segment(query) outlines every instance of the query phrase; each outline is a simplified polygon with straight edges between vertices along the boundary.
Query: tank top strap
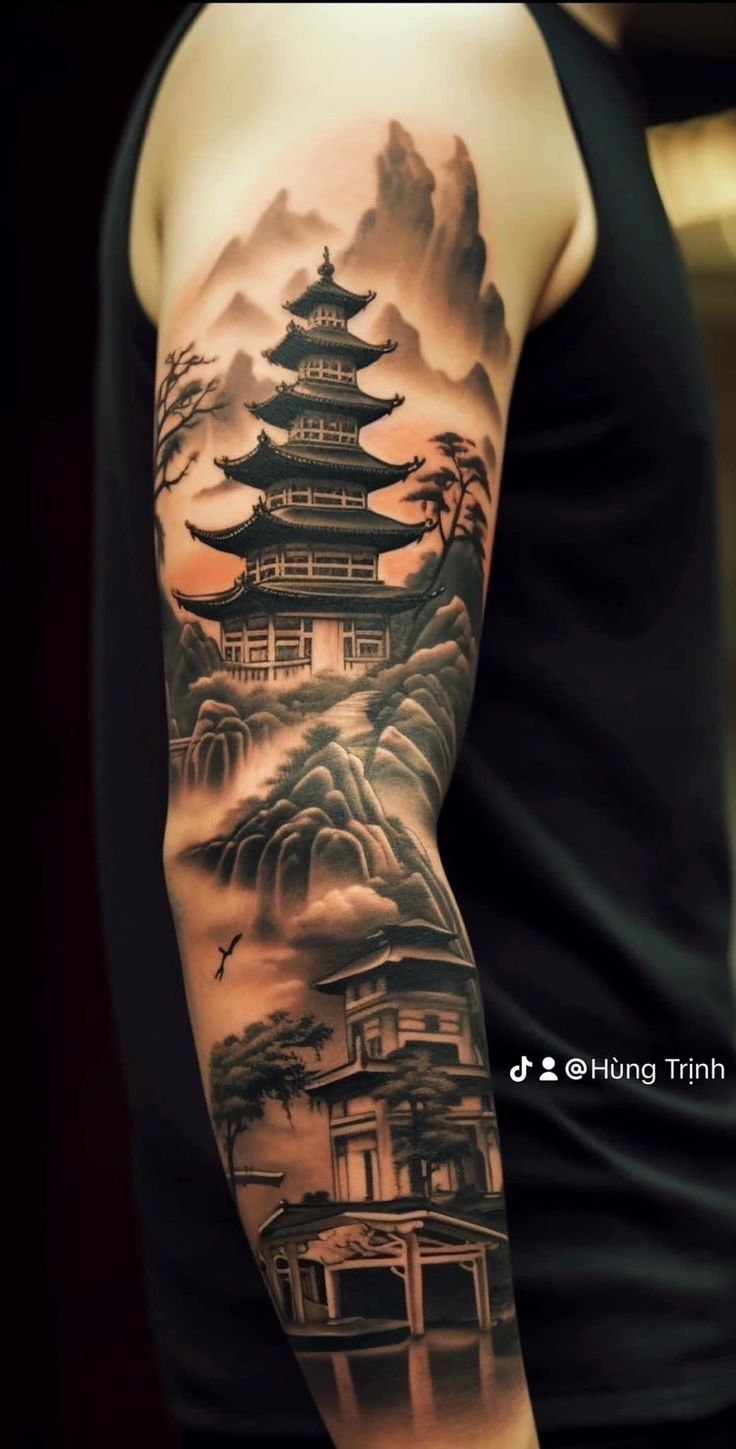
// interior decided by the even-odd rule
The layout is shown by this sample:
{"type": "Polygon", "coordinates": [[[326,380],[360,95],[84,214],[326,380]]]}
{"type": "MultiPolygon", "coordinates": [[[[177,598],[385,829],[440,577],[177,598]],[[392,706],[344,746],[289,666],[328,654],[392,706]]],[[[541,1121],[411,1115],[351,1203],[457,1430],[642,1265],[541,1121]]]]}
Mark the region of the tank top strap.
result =
{"type": "Polygon", "coordinates": [[[129,258],[129,225],[139,160],[149,120],[165,73],[183,38],[204,7],[202,3],[192,3],[187,5],[159,48],[139,87],[118,147],[111,169],[100,235],[102,272],[116,278],[121,291],[121,300],[128,311],[131,324],[136,334],[150,344],[157,331],[141,306],[132,279],[129,258]]]}
{"type": "Polygon", "coordinates": [[[604,285],[615,262],[614,251],[623,208],[631,203],[624,193],[624,177],[631,172],[632,158],[648,167],[645,128],[644,104],[639,80],[626,55],[593,34],[559,4],[529,3],[527,8],[540,31],[557,78],[563,100],[587,178],[596,216],[597,238],[593,257],[583,280],[567,302],[529,335],[537,342],[556,334],[572,312],[578,312],[604,285]],[[612,107],[619,124],[611,126],[612,107]]]}

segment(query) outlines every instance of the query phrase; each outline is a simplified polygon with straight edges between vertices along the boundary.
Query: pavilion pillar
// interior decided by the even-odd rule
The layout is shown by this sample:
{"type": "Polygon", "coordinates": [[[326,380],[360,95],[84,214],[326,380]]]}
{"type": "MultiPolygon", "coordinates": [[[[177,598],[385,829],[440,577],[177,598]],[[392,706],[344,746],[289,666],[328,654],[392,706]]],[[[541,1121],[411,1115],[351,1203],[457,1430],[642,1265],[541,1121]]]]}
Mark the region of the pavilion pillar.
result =
{"type": "Polygon", "coordinates": [[[267,659],[269,663],[268,673],[271,680],[275,681],[277,677],[274,663],[275,659],[275,626],[273,614],[267,614],[267,659]]]}
{"type": "Polygon", "coordinates": [[[276,1250],[274,1249],[268,1254],[267,1265],[267,1273],[269,1284],[279,1312],[282,1318],[285,1317],[285,1305],[283,1287],[280,1276],[276,1267],[276,1250]]]}
{"type": "Polygon", "coordinates": [[[326,1266],[324,1272],[328,1321],[333,1322],[341,1318],[341,1287],[338,1273],[326,1266]]]}
{"type": "Polygon", "coordinates": [[[405,1270],[404,1274],[407,1314],[411,1337],[423,1337],[425,1330],[423,1276],[420,1245],[416,1232],[410,1232],[405,1239],[405,1270]]]}
{"type": "Polygon", "coordinates": [[[479,1328],[483,1331],[490,1331],[492,1324],[490,1294],[488,1278],[487,1255],[484,1249],[480,1255],[474,1258],[472,1266],[476,1310],[479,1328]]]}
{"type": "Polygon", "coordinates": [[[503,1165],[498,1137],[495,1132],[489,1132],[487,1149],[490,1179],[490,1188],[492,1192],[498,1193],[503,1190],[503,1165]]]}
{"type": "Polygon", "coordinates": [[[297,1324],[304,1325],[306,1321],[306,1316],[303,1290],[299,1266],[297,1244],[290,1241],[285,1245],[285,1254],[288,1266],[294,1318],[297,1324]]]}
{"type": "Polygon", "coordinates": [[[475,1143],[478,1156],[476,1160],[482,1165],[484,1180],[476,1185],[484,1191],[493,1191],[493,1185],[492,1170],[489,1153],[489,1141],[486,1123],[480,1120],[473,1124],[475,1143]]]}
{"type": "Polygon", "coordinates": [[[384,1101],[376,1098],[375,1105],[376,1133],[378,1160],[379,1193],[382,1200],[390,1200],[399,1196],[399,1191],[393,1153],[393,1146],[387,1108],[384,1101]]]}

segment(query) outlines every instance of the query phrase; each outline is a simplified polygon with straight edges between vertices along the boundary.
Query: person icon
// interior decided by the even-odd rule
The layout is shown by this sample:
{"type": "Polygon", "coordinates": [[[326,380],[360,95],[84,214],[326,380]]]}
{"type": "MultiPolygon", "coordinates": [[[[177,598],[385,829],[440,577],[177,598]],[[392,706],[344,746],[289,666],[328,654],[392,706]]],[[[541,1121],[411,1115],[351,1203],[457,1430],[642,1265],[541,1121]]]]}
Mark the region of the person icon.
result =
{"type": "Polygon", "coordinates": [[[545,1056],[542,1060],[542,1064],[543,1070],[539,1078],[540,1081],[558,1081],[559,1079],[555,1071],[555,1058],[551,1056],[545,1056]]]}

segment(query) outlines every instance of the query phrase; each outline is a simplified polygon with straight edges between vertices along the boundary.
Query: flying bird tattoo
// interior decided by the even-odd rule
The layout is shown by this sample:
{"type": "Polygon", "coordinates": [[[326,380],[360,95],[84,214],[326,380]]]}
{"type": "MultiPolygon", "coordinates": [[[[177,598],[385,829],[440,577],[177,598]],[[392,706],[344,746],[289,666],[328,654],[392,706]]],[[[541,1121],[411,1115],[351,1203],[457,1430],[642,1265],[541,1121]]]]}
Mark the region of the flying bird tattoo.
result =
{"type": "Polygon", "coordinates": [[[224,976],[226,960],[231,956],[235,948],[242,937],[243,933],[239,931],[232,939],[229,946],[225,948],[218,946],[218,950],[222,958],[220,964],[215,973],[214,980],[222,980],[224,976]]]}

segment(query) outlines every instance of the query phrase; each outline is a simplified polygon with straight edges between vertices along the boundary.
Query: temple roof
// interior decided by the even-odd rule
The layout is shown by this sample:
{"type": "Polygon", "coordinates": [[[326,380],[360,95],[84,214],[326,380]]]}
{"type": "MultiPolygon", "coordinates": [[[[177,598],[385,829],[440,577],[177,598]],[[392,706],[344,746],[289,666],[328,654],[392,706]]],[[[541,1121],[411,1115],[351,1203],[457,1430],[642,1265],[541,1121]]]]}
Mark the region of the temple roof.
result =
{"type": "Polygon", "coordinates": [[[278,444],[263,430],[259,435],[256,447],[248,453],[237,458],[218,457],[214,463],[231,479],[259,488],[298,478],[303,478],[333,482],[354,482],[362,484],[369,490],[400,482],[423,465],[425,459],[417,457],[406,463],[392,464],[375,457],[358,445],[339,444],[331,446],[314,443],[298,442],[278,444]]]}
{"type": "Polygon", "coordinates": [[[271,362],[292,369],[297,369],[301,361],[310,356],[335,353],[353,362],[357,369],[364,368],[383,356],[394,351],[397,346],[396,342],[373,343],[355,336],[343,327],[315,326],[303,327],[290,320],[282,338],[272,347],[263,350],[262,355],[271,362]]]}
{"type": "Polygon", "coordinates": [[[451,967],[465,973],[473,971],[473,962],[452,949],[450,942],[456,940],[455,933],[426,921],[412,921],[382,928],[366,937],[364,950],[357,956],[327,975],[313,982],[314,988],[330,994],[343,994],[348,982],[388,964],[396,965],[404,963],[425,967],[451,967]]]}
{"type": "Polygon", "coordinates": [[[315,307],[321,304],[340,306],[349,319],[375,299],[376,294],[373,290],[361,295],[349,291],[334,281],[335,268],[330,260],[328,247],[324,247],[324,259],[318,269],[318,280],[311,283],[294,300],[283,303],[285,309],[298,316],[308,318],[315,307]]]}
{"type": "Polygon", "coordinates": [[[352,382],[334,383],[321,380],[300,379],[290,384],[281,384],[273,395],[264,401],[247,404],[248,410],[255,416],[272,425],[289,429],[308,407],[318,413],[325,412],[346,414],[357,419],[359,426],[364,426],[385,416],[403,403],[404,398],[397,394],[388,399],[376,398],[365,393],[352,382]]]}
{"type": "MultiPolygon", "coordinates": [[[[309,1096],[329,1098],[366,1093],[370,1094],[379,1083],[396,1075],[396,1064],[387,1058],[365,1056],[354,1059],[312,1078],[304,1089],[309,1096]]],[[[451,1079],[457,1088],[469,1090],[474,1086],[484,1094],[488,1093],[488,1068],[482,1063],[441,1062],[437,1069],[451,1079]]]]}
{"type": "Polygon", "coordinates": [[[312,505],[297,505],[271,509],[259,506],[242,522],[228,528],[214,530],[202,529],[187,521],[186,526],[193,538],[219,551],[244,557],[251,551],[273,542],[305,541],[312,539],[316,542],[332,541],[360,546],[373,545],[383,552],[403,547],[421,538],[426,531],[426,524],[407,524],[365,508],[323,507],[312,505]]]}
{"type": "Polygon", "coordinates": [[[421,605],[440,593],[441,589],[424,593],[372,581],[321,579],[275,579],[257,583],[248,583],[242,575],[229,590],[207,595],[190,595],[172,589],[172,595],[180,606],[201,617],[216,620],[244,618],[253,613],[302,612],[314,617],[364,613],[384,616],[396,614],[421,605]]]}
{"type": "MultiPolygon", "coordinates": [[[[283,1200],[276,1209],[260,1226],[260,1237],[265,1241],[279,1242],[293,1239],[310,1242],[321,1233],[343,1225],[368,1222],[384,1226],[387,1230],[411,1228],[420,1231],[428,1229],[465,1242],[467,1235],[504,1244],[509,1240],[506,1232],[482,1220],[484,1214],[452,1205],[446,1207],[422,1198],[411,1197],[389,1201],[378,1200],[355,1202],[328,1201],[314,1204],[293,1204],[283,1200]]],[[[493,1199],[488,1195],[490,1205],[493,1199]]]]}

